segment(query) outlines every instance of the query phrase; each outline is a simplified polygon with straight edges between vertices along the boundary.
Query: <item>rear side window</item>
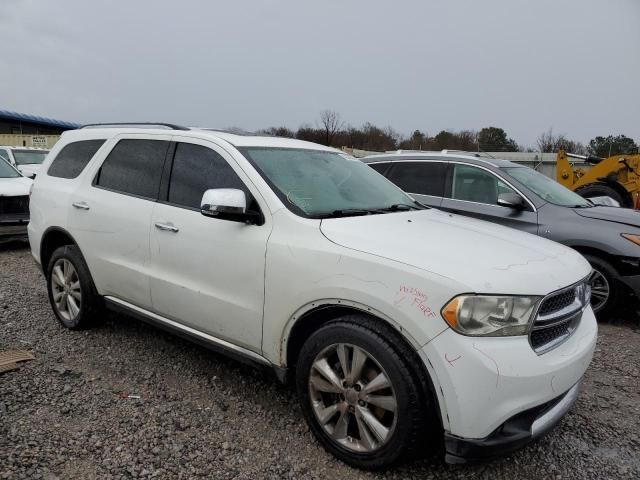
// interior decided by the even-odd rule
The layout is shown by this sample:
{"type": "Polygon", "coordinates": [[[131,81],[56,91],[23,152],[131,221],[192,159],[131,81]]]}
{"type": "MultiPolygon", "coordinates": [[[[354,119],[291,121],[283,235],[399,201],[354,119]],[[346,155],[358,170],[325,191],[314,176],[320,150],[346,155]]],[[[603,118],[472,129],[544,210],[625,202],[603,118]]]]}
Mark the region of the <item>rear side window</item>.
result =
{"type": "Polygon", "coordinates": [[[95,185],[119,192],[156,200],[158,195],[163,166],[169,144],[169,141],[153,140],[124,139],[119,141],[106,158],[99,171],[95,181],[95,185]]]}
{"type": "Polygon", "coordinates": [[[197,145],[185,143],[177,143],[169,186],[168,199],[169,203],[200,210],[202,196],[207,189],[220,188],[235,188],[243,190],[249,197],[249,193],[241,180],[225,159],[213,150],[209,148],[197,145]]]}
{"type": "Polygon", "coordinates": [[[387,174],[388,178],[406,192],[410,193],[435,196],[440,197],[444,195],[447,167],[447,163],[437,162],[394,162],[390,172],[387,174]]]}
{"type": "Polygon", "coordinates": [[[68,179],[76,178],[83,170],[100,147],[104,144],[105,140],[101,139],[97,140],[89,140],[73,142],[65,146],[58,154],[51,164],[47,172],[49,176],[68,179]]]}

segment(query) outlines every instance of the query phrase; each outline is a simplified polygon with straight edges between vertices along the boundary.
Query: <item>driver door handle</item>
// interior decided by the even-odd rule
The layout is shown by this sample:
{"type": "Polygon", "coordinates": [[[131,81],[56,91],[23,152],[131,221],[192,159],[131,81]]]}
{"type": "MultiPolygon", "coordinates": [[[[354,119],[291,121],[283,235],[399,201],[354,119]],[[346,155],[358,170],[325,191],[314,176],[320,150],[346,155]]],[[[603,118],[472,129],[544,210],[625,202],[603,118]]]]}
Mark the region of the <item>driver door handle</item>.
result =
{"type": "Polygon", "coordinates": [[[165,231],[169,231],[175,233],[179,232],[179,228],[174,225],[171,223],[155,223],[155,227],[160,230],[165,231]]]}

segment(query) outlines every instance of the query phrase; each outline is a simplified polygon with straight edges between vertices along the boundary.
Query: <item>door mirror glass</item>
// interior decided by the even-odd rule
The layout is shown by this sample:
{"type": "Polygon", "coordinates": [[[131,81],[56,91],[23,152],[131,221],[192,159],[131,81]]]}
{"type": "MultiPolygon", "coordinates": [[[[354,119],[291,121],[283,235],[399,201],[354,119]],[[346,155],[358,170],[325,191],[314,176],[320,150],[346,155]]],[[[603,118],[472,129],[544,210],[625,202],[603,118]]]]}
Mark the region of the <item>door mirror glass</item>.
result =
{"type": "Polygon", "coordinates": [[[227,218],[234,217],[239,218],[247,214],[247,201],[245,193],[241,189],[224,188],[206,190],[203,195],[201,203],[201,213],[206,216],[222,218],[227,218]]]}
{"type": "Polygon", "coordinates": [[[510,193],[502,193],[498,195],[497,204],[500,206],[521,210],[525,208],[525,202],[523,198],[518,194],[509,192],[510,193]]]}

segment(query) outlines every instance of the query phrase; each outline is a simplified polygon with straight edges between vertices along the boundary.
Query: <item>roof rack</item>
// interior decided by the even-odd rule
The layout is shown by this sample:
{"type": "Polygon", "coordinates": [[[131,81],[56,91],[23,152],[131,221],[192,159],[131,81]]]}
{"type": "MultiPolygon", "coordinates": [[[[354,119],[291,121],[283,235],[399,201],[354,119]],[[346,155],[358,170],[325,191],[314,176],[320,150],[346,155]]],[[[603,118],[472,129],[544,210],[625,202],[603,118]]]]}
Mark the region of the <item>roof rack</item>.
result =
{"type": "Polygon", "coordinates": [[[440,152],[443,154],[456,153],[461,154],[465,154],[477,157],[477,158],[484,157],[482,156],[487,157],[492,159],[496,159],[494,156],[486,152],[482,151],[477,152],[461,150],[449,149],[444,149],[440,152]]]}
{"type": "Polygon", "coordinates": [[[139,127],[143,128],[149,126],[158,126],[165,127],[172,130],[191,130],[187,127],[186,127],[169,123],[155,122],[109,122],[105,123],[96,123],[84,124],[79,128],[110,127],[123,127],[121,126],[139,127]]]}

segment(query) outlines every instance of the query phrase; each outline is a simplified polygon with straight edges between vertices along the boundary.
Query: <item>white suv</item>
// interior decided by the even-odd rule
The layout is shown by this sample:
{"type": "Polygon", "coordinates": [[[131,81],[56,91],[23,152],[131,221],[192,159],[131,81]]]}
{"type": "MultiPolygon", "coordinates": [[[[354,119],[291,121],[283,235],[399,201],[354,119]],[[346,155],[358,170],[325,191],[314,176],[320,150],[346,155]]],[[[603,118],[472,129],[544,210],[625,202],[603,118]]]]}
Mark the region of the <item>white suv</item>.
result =
{"type": "Polygon", "coordinates": [[[129,313],[238,357],[274,369],[280,379],[295,381],[302,409],[312,431],[329,451],[351,465],[373,469],[389,466],[427,449],[422,441],[433,433],[444,439],[447,462],[489,458],[515,449],[553,427],[573,403],[595,347],[597,326],[589,301],[589,264],[574,250],[533,235],[424,207],[368,166],[333,149],[301,141],[171,126],[111,126],[66,131],[45,161],[32,190],[29,235],[33,256],[43,267],[54,312],[63,326],[74,329],[90,326],[105,307],[129,313]]]}

